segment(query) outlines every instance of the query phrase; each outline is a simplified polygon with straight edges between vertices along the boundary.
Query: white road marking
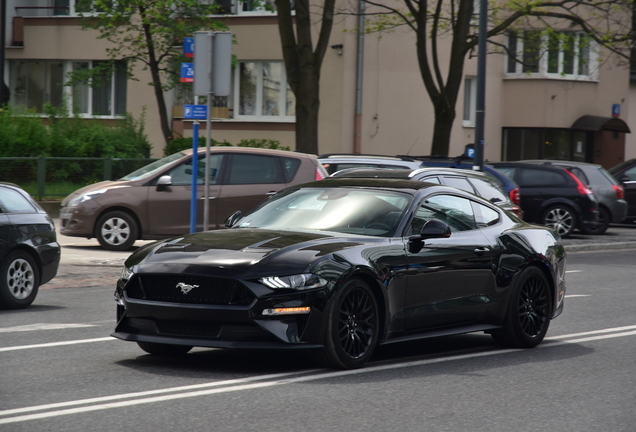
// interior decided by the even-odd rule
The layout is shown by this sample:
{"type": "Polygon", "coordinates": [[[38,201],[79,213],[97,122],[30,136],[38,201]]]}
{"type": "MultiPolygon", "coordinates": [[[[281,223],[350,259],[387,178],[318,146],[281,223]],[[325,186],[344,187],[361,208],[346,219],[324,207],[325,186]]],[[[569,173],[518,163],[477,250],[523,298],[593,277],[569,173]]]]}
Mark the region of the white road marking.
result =
{"type": "Polygon", "coordinates": [[[575,273],[582,272],[582,270],[566,270],[565,274],[566,273],[575,273]]]}
{"type": "Polygon", "coordinates": [[[569,298],[582,297],[588,297],[591,295],[566,295],[565,298],[569,298]]]}
{"type": "MultiPolygon", "coordinates": [[[[323,372],[311,370],[301,372],[266,375],[234,380],[229,380],[141,392],[72,401],[0,411],[0,417],[23,413],[73,406],[97,403],[89,406],[0,418],[0,424],[6,424],[89,412],[152,403],[231,392],[278,386],[344,376],[354,375],[461,360],[483,357],[522,351],[515,349],[504,349],[439,358],[371,366],[361,369],[341,371],[323,372]],[[144,397],[149,395],[176,392],[184,392],[176,394],[167,394],[150,397],[144,397]],[[139,399],[121,401],[133,398],[139,399]],[[206,388],[207,387],[222,387],[220,388],[206,388]],[[254,383],[250,381],[264,381],[254,383]],[[116,400],[118,402],[106,402],[116,400]],[[294,375],[305,374],[300,376],[294,375]]],[[[636,326],[628,326],[557,336],[545,340],[565,339],[538,346],[542,349],[568,344],[636,335],[636,326]],[[591,336],[581,338],[578,336],[591,336]]]]}
{"type": "Polygon", "coordinates": [[[113,341],[118,339],[110,337],[101,337],[103,338],[86,339],[47,343],[41,344],[25,345],[21,346],[5,347],[0,348],[0,352],[14,351],[19,350],[39,348],[52,347],[88,343],[107,341],[113,341]]]}
{"type": "Polygon", "coordinates": [[[0,333],[9,333],[16,332],[35,331],[48,330],[69,329],[76,328],[95,327],[95,325],[89,324],[73,324],[51,323],[37,323],[34,324],[19,326],[0,328],[0,333]]]}

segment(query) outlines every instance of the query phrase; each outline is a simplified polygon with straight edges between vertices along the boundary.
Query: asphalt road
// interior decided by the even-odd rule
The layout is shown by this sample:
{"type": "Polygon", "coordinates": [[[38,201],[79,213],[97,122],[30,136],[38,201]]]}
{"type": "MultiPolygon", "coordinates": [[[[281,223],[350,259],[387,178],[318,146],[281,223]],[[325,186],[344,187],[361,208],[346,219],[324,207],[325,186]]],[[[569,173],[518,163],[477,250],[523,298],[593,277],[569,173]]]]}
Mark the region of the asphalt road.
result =
{"type": "Polygon", "coordinates": [[[162,359],[147,355],[134,344],[109,338],[114,325],[114,282],[120,269],[116,258],[103,258],[95,245],[75,245],[78,261],[63,263],[62,285],[44,287],[28,310],[0,312],[0,431],[282,431],[538,431],[591,431],[634,432],[636,421],[636,342],[636,303],[634,249],[569,253],[565,312],[552,323],[547,340],[534,350],[505,350],[497,348],[488,335],[474,334],[393,345],[380,349],[365,369],[353,371],[318,370],[302,352],[196,349],[181,359],[162,359]],[[82,261],[87,260],[113,260],[101,264],[82,261]]]}

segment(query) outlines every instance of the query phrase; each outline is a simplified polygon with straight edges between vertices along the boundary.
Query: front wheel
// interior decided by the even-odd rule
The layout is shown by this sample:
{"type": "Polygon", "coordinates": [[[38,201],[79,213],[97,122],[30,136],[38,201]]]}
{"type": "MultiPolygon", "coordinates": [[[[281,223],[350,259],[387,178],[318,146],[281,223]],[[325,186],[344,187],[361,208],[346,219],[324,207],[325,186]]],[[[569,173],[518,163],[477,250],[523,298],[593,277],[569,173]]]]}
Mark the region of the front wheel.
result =
{"type": "Polygon", "coordinates": [[[360,368],[367,362],[373,353],[379,338],[379,314],[377,302],[369,286],[363,281],[359,279],[351,279],[344,284],[337,294],[326,314],[327,321],[324,348],[314,351],[314,357],[320,363],[334,368],[347,369],[360,368]]]}
{"type": "Polygon", "coordinates": [[[37,294],[39,286],[39,270],[33,257],[26,252],[21,250],[17,250],[12,252],[4,259],[0,268],[0,306],[10,309],[19,309],[28,307],[34,300],[37,294]]]}
{"type": "Polygon", "coordinates": [[[492,337],[499,344],[507,347],[520,348],[532,348],[538,345],[545,338],[551,319],[552,301],[549,291],[549,283],[541,270],[535,267],[529,267],[522,271],[513,290],[509,303],[507,313],[502,330],[492,333],[492,337]]]}
{"type": "Polygon", "coordinates": [[[111,211],[100,217],[96,225],[95,234],[98,241],[103,248],[107,250],[118,251],[129,250],[137,239],[138,233],[138,227],[133,217],[128,213],[121,211],[111,211]]]}
{"type": "Polygon", "coordinates": [[[176,345],[145,342],[138,341],[137,343],[140,348],[146,352],[153,355],[164,356],[174,356],[183,355],[189,352],[193,347],[185,345],[176,345]]]}
{"type": "Polygon", "coordinates": [[[553,206],[546,211],[543,217],[542,223],[556,231],[563,238],[567,237],[572,233],[576,226],[576,218],[571,209],[564,206],[553,206]]]}

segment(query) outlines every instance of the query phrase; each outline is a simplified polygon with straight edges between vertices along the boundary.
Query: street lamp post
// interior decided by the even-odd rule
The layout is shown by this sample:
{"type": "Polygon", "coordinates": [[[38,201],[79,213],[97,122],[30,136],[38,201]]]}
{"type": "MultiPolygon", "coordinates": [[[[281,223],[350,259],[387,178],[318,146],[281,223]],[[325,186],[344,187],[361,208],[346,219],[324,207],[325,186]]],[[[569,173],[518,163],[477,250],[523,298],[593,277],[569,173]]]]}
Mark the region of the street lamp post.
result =
{"type": "Polygon", "coordinates": [[[476,97],[476,108],[475,149],[475,156],[473,170],[483,171],[484,157],[484,149],[485,141],[484,137],[485,115],[485,98],[486,76],[487,24],[488,0],[480,0],[479,19],[478,52],[477,94],[476,97]]]}

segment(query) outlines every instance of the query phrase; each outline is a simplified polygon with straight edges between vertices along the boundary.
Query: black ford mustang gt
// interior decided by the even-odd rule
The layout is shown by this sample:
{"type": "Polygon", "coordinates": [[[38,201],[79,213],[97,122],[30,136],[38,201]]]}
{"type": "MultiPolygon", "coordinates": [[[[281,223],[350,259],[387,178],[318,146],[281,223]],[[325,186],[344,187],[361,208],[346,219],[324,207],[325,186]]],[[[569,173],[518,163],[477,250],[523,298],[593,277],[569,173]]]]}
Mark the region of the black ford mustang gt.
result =
{"type": "Polygon", "coordinates": [[[551,320],[562,312],[565,292],[566,253],[558,235],[548,228],[528,224],[487,201],[458,189],[430,183],[403,180],[334,178],[300,185],[279,192],[247,215],[233,214],[226,222],[231,229],[191,234],[146,245],[128,257],[116,289],[117,323],[113,337],[135,342],[148,353],[169,355],[188,352],[193,346],[227,348],[298,348],[310,350],[319,362],[337,368],[359,368],[369,359],[377,345],[428,337],[484,331],[503,346],[530,348],[542,342],[551,320]]]}

